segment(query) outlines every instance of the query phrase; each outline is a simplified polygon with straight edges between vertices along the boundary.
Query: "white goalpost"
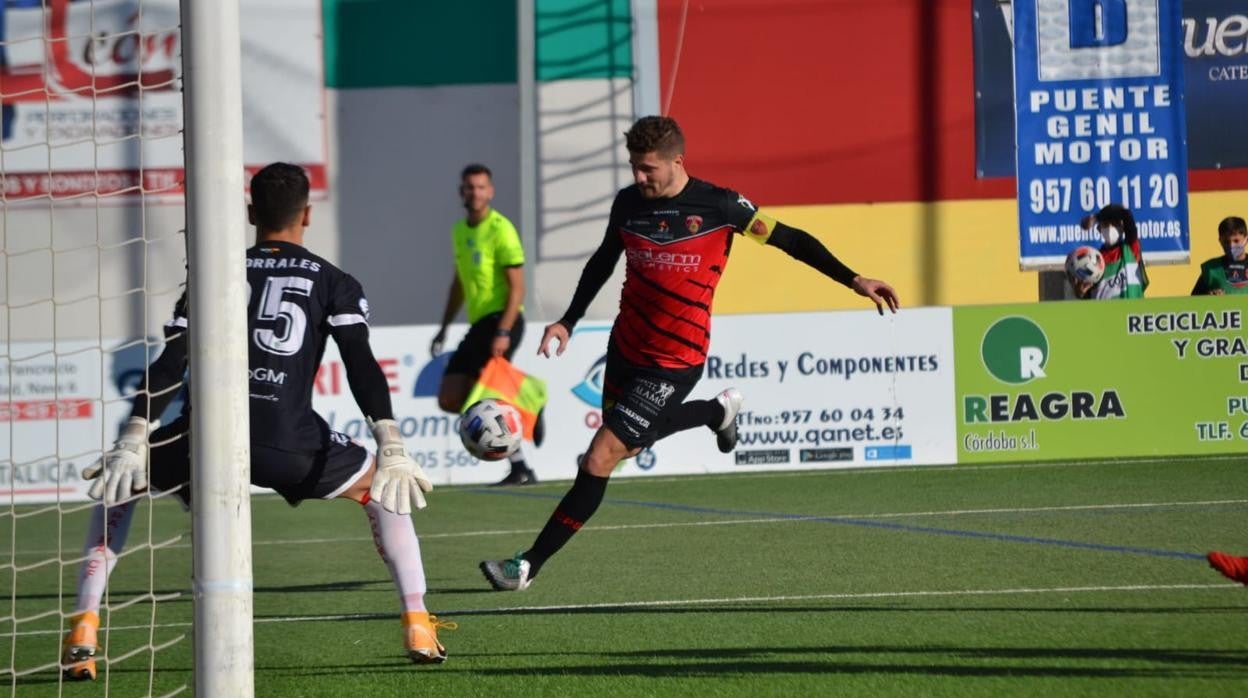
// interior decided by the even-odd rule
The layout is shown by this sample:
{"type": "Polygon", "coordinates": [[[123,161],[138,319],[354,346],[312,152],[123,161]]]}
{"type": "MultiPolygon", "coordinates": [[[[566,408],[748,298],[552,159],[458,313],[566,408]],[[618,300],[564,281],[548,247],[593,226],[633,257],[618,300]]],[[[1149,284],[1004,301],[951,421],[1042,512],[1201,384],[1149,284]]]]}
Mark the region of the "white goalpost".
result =
{"type": "Polygon", "coordinates": [[[191,425],[193,502],[195,681],[197,695],[250,697],[254,693],[253,664],[251,529],[249,486],[247,296],[245,273],[245,228],[241,205],[243,186],[241,47],[238,0],[211,2],[181,0],[183,59],[188,284],[191,319],[189,336],[191,385],[196,387],[191,425]]]}

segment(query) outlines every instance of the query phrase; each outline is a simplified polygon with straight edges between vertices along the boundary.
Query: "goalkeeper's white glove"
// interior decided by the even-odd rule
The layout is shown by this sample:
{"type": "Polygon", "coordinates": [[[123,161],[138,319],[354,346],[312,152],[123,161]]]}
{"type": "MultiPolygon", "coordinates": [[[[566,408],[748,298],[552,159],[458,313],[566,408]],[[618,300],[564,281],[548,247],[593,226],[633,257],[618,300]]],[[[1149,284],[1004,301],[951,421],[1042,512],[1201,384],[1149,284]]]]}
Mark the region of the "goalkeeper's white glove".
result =
{"type": "Polygon", "coordinates": [[[88,492],[90,497],[111,506],[129,497],[133,494],[147,489],[147,460],[149,423],[141,417],[131,417],[123,427],[112,449],[104,453],[102,457],[82,472],[83,479],[95,480],[88,492]]]}
{"type": "Polygon", "coordinates": [[[424,509],[427,504],[423,493],[432,491],[432,485],[420,466],[407,454],[398,425],[392,418],[375,421],[369,418],[369,424],[377,444],[377,463],[369,493],[371,499],[380,503],[383,508],[401,515],[409,515],[412,509],[424,509]]]}

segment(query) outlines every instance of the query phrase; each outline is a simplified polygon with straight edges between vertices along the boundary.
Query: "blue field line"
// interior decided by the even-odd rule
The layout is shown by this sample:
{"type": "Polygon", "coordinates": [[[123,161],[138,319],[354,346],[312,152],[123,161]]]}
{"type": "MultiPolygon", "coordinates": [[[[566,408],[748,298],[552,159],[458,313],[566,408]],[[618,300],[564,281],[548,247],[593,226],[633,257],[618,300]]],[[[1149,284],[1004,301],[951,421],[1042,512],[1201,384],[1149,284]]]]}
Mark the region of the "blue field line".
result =
{"type": "MultiPolygon", "coordinates": [[[[725,509],[636,500],[606,499],[604,503],[690,513],[746,518],[769,518],[779,520],[796,520],[907,532],[1008,542],[1032,544],[1169,558],[1205,561],[1205,554],[1130,546],[1111,545],[1041,537],[993,533],[924,526],[855,518],[725,509]]],[[[474,489],[469,492],[481,494],[560,500],[563,495],[493,489],[474,489]]]]}

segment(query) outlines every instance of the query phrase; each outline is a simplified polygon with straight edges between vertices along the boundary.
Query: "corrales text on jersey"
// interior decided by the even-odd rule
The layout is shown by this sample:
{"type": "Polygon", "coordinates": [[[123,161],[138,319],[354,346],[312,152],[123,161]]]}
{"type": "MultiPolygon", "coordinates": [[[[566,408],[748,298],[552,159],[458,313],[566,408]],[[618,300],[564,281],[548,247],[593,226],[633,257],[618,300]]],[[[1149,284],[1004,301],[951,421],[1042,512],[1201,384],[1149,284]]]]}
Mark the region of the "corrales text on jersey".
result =
{"type": "Polygon", "coordinates": [[[319,272],[321,267],[318,262],[304,258],[248,258],[246,261],[247,268],[264,269],[306,269],[313,272],[319,272]]]}

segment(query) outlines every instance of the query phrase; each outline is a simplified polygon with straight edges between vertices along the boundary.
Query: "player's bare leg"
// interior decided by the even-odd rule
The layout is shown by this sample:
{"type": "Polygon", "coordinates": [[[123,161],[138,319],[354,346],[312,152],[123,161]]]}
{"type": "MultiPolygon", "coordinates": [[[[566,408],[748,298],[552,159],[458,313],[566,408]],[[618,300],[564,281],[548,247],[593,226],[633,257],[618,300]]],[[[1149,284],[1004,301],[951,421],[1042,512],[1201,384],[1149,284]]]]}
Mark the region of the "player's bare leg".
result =
{"type": "Polygon", "coordinates": [[[603,499],[610,475],[619,462],[636,454],[641,449],[629,448],[611,431],[604,427],[597,431],[580,466],[575,482],[556,508],[530,549],[509,560],[497,560],[483,561],[480,565],[483,574],[496,590],[520,590],[527,588],[544,563],[568,542],[571,538],[597,510],[603,499]]]}
{"type": "MultiPolygon", "coordinates": [[[[459,414],[474,384],[473,379],[466,374],[444,374],[439,390],[438,399],[439,408],[448,413],[459,414]]],[[[535,484],[537,480],[536,476],[525,460],[522,447],[509,456],[510,472],[504,479],[495,484],[501,486],[535,484]]]]}
{"type": "Polygon", "coordinates": [[[417,663],[441,663],[448,657],[445,647],[437,640],[437,627],[452,629],[454,624],[440,623],[436,617],[429,614],[424,602],[427,586],[419,544],[411,517],[390,512],[368,497],[376,463],[371,463],[367,471],[340,496],[361,503],[367,514],[376,549],[389,570],[399,595],[402,608],[401,618],[406,650],[410,659],[417,663]]]}
{"type": "Polygon", "coordinates": [[[627,458],[635,456],[641,449],[628,447],[608,428],[603,427],[598,429],[591,441],[590,447],[579,465],[581,469],[596,477],[609,478],[618,464],[627,458]]]}

